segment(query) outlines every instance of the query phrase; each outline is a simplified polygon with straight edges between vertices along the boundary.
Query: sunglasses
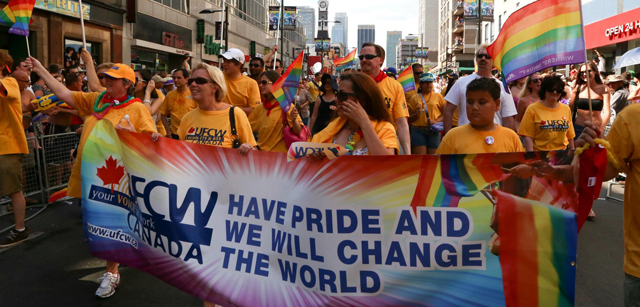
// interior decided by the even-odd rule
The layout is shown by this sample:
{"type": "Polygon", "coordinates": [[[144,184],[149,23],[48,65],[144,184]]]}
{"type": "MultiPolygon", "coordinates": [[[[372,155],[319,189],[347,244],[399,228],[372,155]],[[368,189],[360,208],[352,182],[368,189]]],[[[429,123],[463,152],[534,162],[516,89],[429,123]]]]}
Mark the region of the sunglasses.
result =
{"type": "Polygon", "coordinates": [[[261,65],[259,64],[251,64],[248,66],[255,68],[261,67],[261,65]]]}
{"type": "Polygon", "coordinates": [[[279,66],[275,66],[275,68],[276,70],[282,68],[279,66]]]}
{"type": "Polygon", "coordinates": [[[491,57],[487,54],[479,54],[475,57],[478,59],[483,59],[481,58],[487,59],[491,59],[491,57]]]}
{"type": "Polygon", "coordinates": [[[263,80],[261,80],[260,83],[260,85],[265,86],[269,84],[273,84],[274,83],[269,81],[263,80]]]}
{"type": "Polygon", "coordinates": [[[533,79],[532,78],[531,83],[541,83],[541,79],[533,79]]]}
{"type": "Polygon", "coordinates": [[[202,77],[198,77],[196,78],[189,78],[187,82],[187,85],[191,85],[194,81],[197,85],[203,85],[208,83],[212,83],[212,81],[208,79],[202,77]]]}
{"type": "Polygon", "coordinates": [[[354,94],[356,93],[351,93],[340,91],[336,93],[336,97],[338,101],[342,102],[348,100],[349,97],[358,97],[354,94]]]}
{"type": "Polygon", "coordinates": [[[555,88],[557,89],[553,89],[547,90],[547,92],[560,94],[564,92],[564,88],[555,88]]]}
{"type": "Polygon", "coordinates": [[[102,75],[101,75],[97,77],[101,80],[105,79],[106,78],[102,75]]]}
{"type": "Polygon", "coordinates": [[[136,83],[140,82],[147,83],[148,83],[148,81],[141,79],[137,77],[136,78],[136,83]]]}
{"type": "Polygon", "coordinates": [[[375,54],[367,54],[365,55],[359,55],[358,58],[362,61],[364,59],[371,60],[379,56],[375,54]]]}

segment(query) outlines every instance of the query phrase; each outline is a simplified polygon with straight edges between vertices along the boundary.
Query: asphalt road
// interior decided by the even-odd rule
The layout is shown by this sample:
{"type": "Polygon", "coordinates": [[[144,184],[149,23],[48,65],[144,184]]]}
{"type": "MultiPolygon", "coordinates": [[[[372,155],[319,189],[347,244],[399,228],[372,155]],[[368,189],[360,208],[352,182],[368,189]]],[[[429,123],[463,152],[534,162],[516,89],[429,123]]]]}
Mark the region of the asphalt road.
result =
{"type": "MultiPolygon", "coordinates": [[[[81,210],[79,206],[56,203],[27,223],[33,238],[24,243],[8,249],[0,249],[0,306],[118,306],[203,306],[201,301],[147,274],[128,267],[121,267],[122,287],[109,299],[98,299],[93,296],[98,286],[96,279],[104,273],[104,261],[91,256],[83,239],[81,210]]],[[[596,220],[587,222],[579,235],[578,248],[576,298],[576,306],[622,306],[623,258],[622,202],[597,200],[593,206],[597,216],[596,220]]],[[[11,216],[0,217],[0,230],[11,224],[11,216]]],[[[28,215],[34,214],[35,210],[29,210],[28,215]]],[[[617,186],[613,191],[622,192],[617,186]]]]}

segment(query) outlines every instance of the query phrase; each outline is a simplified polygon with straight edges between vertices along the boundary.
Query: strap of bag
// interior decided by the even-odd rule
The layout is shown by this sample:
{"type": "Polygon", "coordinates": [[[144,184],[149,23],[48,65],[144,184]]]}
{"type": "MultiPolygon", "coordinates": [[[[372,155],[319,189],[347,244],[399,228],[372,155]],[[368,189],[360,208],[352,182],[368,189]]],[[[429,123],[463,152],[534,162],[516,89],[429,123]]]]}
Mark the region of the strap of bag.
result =
{"type": "Polygon", "coordinates": [[[236,128],[235,119],[235,106],[231,106],[230,109],[229,114],[229,118],[231,130],[231,136],[232,144],[233,148],[239,148],[241,144],[240,143],[236,128]]]}

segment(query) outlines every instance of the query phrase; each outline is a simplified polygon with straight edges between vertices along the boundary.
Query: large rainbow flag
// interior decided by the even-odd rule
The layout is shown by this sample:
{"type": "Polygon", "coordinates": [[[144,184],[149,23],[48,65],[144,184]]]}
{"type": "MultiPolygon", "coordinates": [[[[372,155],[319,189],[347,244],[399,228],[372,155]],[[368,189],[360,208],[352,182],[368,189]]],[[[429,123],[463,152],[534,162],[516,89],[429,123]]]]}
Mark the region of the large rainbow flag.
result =
{"type": "Polygon", "coordinates": [[[496,190],[491,193],[495,198],[498,216],[498,225],[500,241],[500,261],[502,266],[506,305],[522,307],[535,306],[574,306],[576,270],[577,234],[578,230],[576,214],[550,205],[518,197],[496,190]]]}
{"type": "Polygon", "coordinates": [[[399,74],[398,77],[397,81],[403,86],[403,89],[405,93],[413,90],[416,90],[415,83],[413,75],[412,66],[410,65],[399,74]]]}
{"type": "Polygon", "coordinates": [[[272,85],[271,90],[272,93],[278,101],[282,109],[286,112],[288,112],[293,101],[301,78],[303,59],[304,52],[301,52],[300,54],[288,68],[284,74],[272,85]]]}
{"type": "Polygon", "coordinates": [[[550,67],[585,62],[586,58],[584,37],[579,0],[539,0],[528,5],[515,12],[508,18],[494,43],[487,48],[488,53],[494,61],[495,67],[502,71],[507,83],[527,76],[537,71],[550,67]]]}
{"type": "Polygon", "coordinates": [[[334,60],[334,64],[337,70],[339,70],[350,67],[355,63],[355,57],[357,50],[358,49],[353,49],[348,55],[343,58],[339,58],[334,60]]]}
{"type": "Polygon", "coordinates": [[[24,36],[29,36],[29,26],[33,9],[35,4],[35,0],[11,0],[0,13],[0,24],[10,26],[9,33],[24,36]]]}

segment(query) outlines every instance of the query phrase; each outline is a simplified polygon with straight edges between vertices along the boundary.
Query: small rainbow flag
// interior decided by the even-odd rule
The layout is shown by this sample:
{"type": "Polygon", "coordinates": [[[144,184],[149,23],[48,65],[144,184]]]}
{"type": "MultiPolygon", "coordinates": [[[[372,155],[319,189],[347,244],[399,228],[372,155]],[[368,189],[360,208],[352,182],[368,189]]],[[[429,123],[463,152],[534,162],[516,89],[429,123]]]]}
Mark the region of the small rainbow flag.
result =
{"type": "Polygon", "coordinates": [[[296,94],[299,84],[301,78],[303,59],[304,52],[301,52],[294,62],[288,67],[286,71],[271,87],[271,92],[278,101],[282,109],[286,112],[288,112],[296,94]]]}
{"type": "Polygon", "coordinates": [[[499,236],[501,244],[500,249],[500,259],[502,270],[506,306],[528,307],[533,306],[574,306],[575,292],[577,240],[578,227],[576,214],[553,206],[522,198],[496,190],[492,192],[497,207],[499,236]]]}
{"type": "Polygon", "coordinates": [[[416,90],[415,83],[413,75],[412,66],[410,65],[398,75],[397,81],[402,85],[405,93],[414,90],[416,90]]]}
{"type": "Polygon", "coordinates": [[[548,67],[578,63],[584,63],[586,59],[583,28],[581,19],[580,0],[538,0],[513,13],[506,21],[495,42],[486,49],[494,61],[495,67],[502,71],[506,83],[522,78],[548,67]]]}
{"type": "Polygon", "coordinates": [[[334,64],[337,70],[339,70],[350,67],[355,63],[355,57],[357,50],[358,49],[353,49],[347,56],[343,58],[339,58],[334,60],[334,64]]]}
{"type": "Polygon", "coordinates": [[[0,13],[0,24],[11,26],[8,33],[24,36],[29,36],[29,26],[33,9],[35,4],[35,0],[11,0],[0,13]]]}

